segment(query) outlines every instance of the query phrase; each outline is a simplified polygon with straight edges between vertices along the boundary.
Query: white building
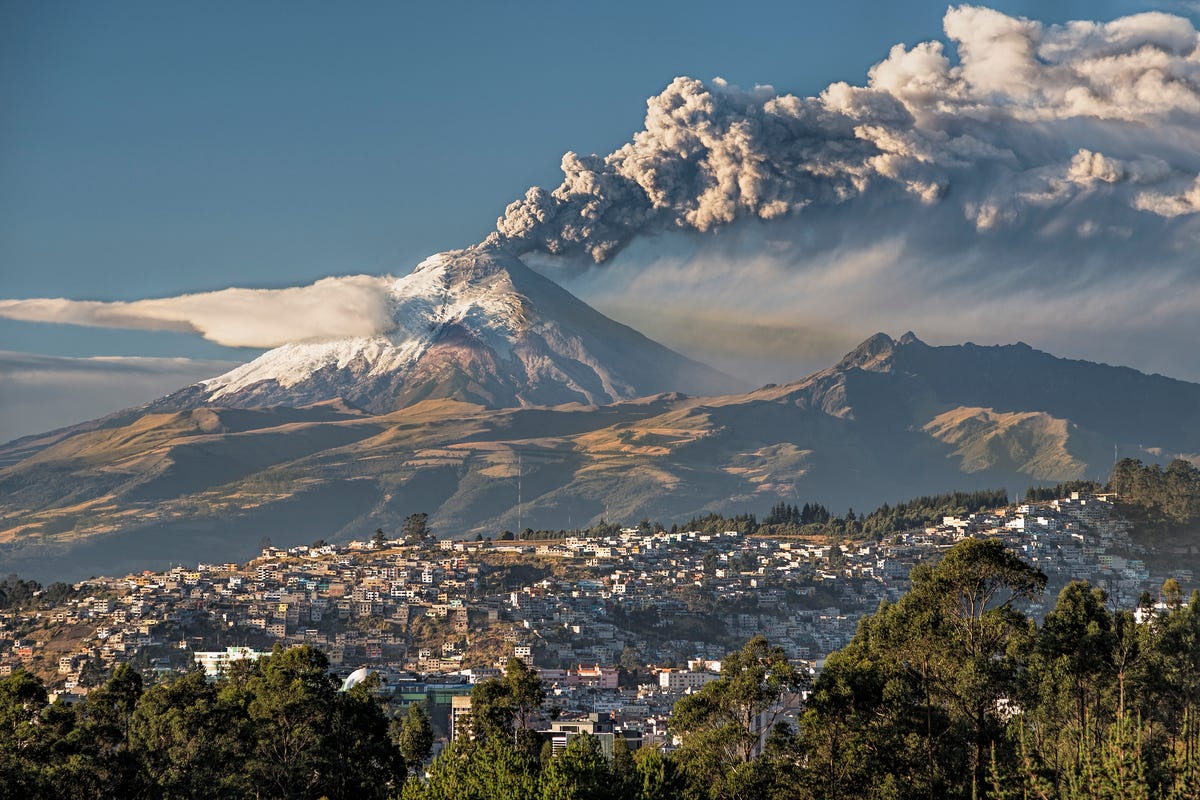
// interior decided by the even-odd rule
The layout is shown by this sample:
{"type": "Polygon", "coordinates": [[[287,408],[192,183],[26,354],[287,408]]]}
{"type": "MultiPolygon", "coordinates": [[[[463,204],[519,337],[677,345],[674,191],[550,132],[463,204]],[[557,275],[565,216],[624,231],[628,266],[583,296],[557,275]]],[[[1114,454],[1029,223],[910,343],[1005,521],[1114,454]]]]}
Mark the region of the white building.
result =
{"type": "Polygon", "coordinates": [[[688,670],[664,670],[659,673],[659,680],[660,688],[671,691],[685,691],[689,689],[698,689],[710,682],[719,679],[719,675],[708,672],[699,672],[688,670]]]}
{"type": "Polygon", "coordinates": [[[231,646],[224,651],[200,651],[193,654],[194,659],[203,669],[207,677],[214,678],[219,677],[226,672],[230,663],[234,661],[246,659],[256,660],[271,653],[267,651],[258,651],[248,647],[235,647],[231,646]]]}

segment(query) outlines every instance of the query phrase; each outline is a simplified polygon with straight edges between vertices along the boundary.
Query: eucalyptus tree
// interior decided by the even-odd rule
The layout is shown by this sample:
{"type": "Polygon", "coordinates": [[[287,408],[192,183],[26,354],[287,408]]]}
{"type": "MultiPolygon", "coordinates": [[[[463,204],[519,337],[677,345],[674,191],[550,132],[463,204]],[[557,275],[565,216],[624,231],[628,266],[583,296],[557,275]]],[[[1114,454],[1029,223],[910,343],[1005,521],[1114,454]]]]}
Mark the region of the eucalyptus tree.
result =
{"type": "Polygon", "coordinates": [[[992,748],[1005,748],[1004,718],[1016,694],[1018,676],[1035,630],[1032,622],[1020,609],[1020,604],[1041,595],[1047,577],[994,539],[963,539],[934,564],[922,564],[911,570],[911,590],[894,604],[884,603],[876,614],[863,620],[851,644],[829,659],[816,685],[805,719],[804,740],[818,750],[806,761],[810,770],[822,770],[827,780],[813,784],[819,796],[983,797],[992,748]],[[841,742],[829,739],[829,730],[844,729],[841,742]],[[872,780],[873,773],[888,780],[872,780]]]}
{"type": "Polygon", "coordinates": [[[676,757],[694,792],[716,798],[733,797],[752,790],[748,776],[754,770],[753,762],[762,752],[768,736],[777,722],[790,707],[794,710],[799,703],[788,703],[789,698],[797,699],[807,682],[789,661],[782,648],[770,645],[764,636],[753,637],[739,652],[728,655],[722,662],[721,677],[676,703],[670,721],[672,731],[681,741],[676,757]]]}

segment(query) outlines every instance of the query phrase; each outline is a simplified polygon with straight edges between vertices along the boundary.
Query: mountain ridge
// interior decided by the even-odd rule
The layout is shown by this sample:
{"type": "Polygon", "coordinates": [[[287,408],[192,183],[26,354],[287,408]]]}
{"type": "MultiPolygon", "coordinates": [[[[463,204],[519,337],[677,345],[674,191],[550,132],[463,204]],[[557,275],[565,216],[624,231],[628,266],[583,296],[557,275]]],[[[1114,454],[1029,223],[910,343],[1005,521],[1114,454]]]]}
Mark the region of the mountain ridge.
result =
{"type": "Polygon", "coordinates": [[[897,339],[874,335],[834,365],[793,382],[733,394],[698,396],[669,392],[603,404],[571,403],[503,408],[452,398],[426,398],[382,414],[340,401],[251,409],[211,406],[172,411],[142,410],[105,426],[65,434],[0,471],[0,569],[27,572],[53,554],[62,568],[91,569],[245,554],[267,535],[278,543],[361,537],[378,527],[397,530],[406,514],[426,510],[442,535],[494,535],[506,528],[584,526],[601,518],[682,520],[709,511],[761,510],[781,500],[814,500],[833,508],[866,507],[940,491],[1034,484],[1106,475],[1115,453],[1161,461],[1200,453],[1200,427],[1191,422],[1200,403],[1200,385],[1119,368],[1060,359],[1025,346],[928,345],[910,333],[897,339]],[[1109,415],[1082,389],[1107,393],[1104,403],[1156,409],[1171,419],[1109,415]]]}

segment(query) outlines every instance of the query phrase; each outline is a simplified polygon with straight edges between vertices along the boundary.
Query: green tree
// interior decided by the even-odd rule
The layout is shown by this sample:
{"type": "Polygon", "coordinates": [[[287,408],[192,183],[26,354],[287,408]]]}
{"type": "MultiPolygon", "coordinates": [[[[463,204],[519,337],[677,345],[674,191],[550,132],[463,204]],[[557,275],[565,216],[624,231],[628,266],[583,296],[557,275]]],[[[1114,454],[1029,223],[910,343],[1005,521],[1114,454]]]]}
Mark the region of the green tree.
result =
{"type": "Polygon", "coordinates": [[[541,708],[545,699],[545,691],[537,671],[526,665],[521,659],[511,658],[507,661],[504,683],[508,691],[515,714],[515,720],[518,730],[528,730],[532,715],[541,708]]]}
{"type": "Polygon", "coordinates": [[[871,795],[891,790],[872,780],[872,775],[889,775],[901,794],[912,796],[982,797],[987,793],[988,762],[994,744],[1006,758],[1003,707],[1016,691],[1016,680],[1023,662],[1020,652],[1032,635],[1032,623],[1014,605],[1037,596],[1045,586],[1046,576],[1023,562],[997,540],[967,539],[957,544],[935,565],[920,565],[911,572],[912,589],[896,604],[883,604],[875,615],[863,620],[851,645],[827,661],[805,716],[806,738],[820,754],[810,762],[822,766],[824,796],[871,795]],[[827,731],[840,729],[839,741],[831,741],[827,731]]]}
{"type": "Polygon", "coordinates": [[[1046,585],[1046,575],[1022,561],[997,539],[967,539],[954,546],[934,568],[915,568],[910,576],[913,588],[905,600],[933,611],[921,620],[923,629],[913,631],[917,647],[934,646],[947,657],[932,661],[936,670],[929,675],[954,718],[969,731],[968,746],[972,797],[986,794],[987,755],[1001,735],[1000,700],[1012,696],[1018,663],[1009,649],[1014,642],[1029,634],[1030,622],[1014,605],[1038,597],[1046,585]]]}
{"type": "Polygon", "coordinates": [[[428,513],[421,512],[412,514],[405,518],[402,530],[402,536],[405,544],[410,545],[422,544],[431,534],[428,522],[428,513]]]}
{"type": "Polygon", "coordinates": [[[328,775],[332,766],[328,739],[329,723],[332,716],[335,687],[327,671],[328,664],[323,654],[307,646],[286,650],[277,645],[270,657],[260,659],[246,685],[248,697],[247,711],[255,733],[253,751],[248,763],[251,778],[264,796],[274,798],[316,797],[323,793],[322,776],[328,775]]]}
{"type": "Polygon", "coordinates": [[[277,645],[271,656],[230,672],[230,678],[222,690],[222,700],[242,707],[252,735],[244,770],[259,797],[284,800],[325,796],[333,800],[344,798],[383,798],[404,779],[403,759],[388,735],[388,722],[372,692],[375,685],[368,680],[346,692],[337,692],[337,681],[328,674],[328,661],[322,652],[307,646],[284,649],[277,645]]]}
{"type": "Polygon", "coordinates": [[[46,588],[41,597],[42,604],[49,607],[55,607],[61,605],[73,596],[77,594],[72,585],[64,582],[56,582],[51,584],[46,588]]]}
{"type": "Polygon", "coordinates": [[[429,770],[429,779],[425,783],[411,777],[404,787],[403,800],[529,800],[538,796],[538,776],[536,765],[515,749],[510,741],[502,737],[494,737],[487,740],[458,739],[435,758],[429,770]]]}
{"type": "Polygon", "coordinates": [[[40,679],[20,668],[0,682],[0,800],[21,800],[43,796],[42,770],[49,758],[49,743],[46,739],[42,718],[48,702],[46,690],[40,679]]]}
{"type": "Polygon", "coordinates": [[[613,740],[610,767],[612,793],[615,798],[637,798],[639,788],[636,765],[633,753],[630,749],[627,741],[623,735],[617,734],[613,740]]]}
{"type": "Polygon", "coordinates": [[[94,658],[87,658],[83,663],[80,669],[79,678],[79,685],[87,688],[91,688],[102,685],[108,677],[100,661],[94,658]]]}
{"type": "Polygon", "coordinates": [[[64,752],[70,753],[73,759],[71,778],[74,783],[73,796],[80,798],[134,797],[141,793],[145,783],[140,752],[130,747],[129,736],[133,715],[143,693],[143,677],[128,664],[119,665],[104,685],[90,692],[75,710],[75,723],[61,744],[64,752]]]}
{"type": "Polygon", "coordinates": [[[378,678],[373,673],[369,679],[335,695],[327,748],[331,753],[333,762],[325,792],[333,800],[382,800],[390,795],[392,789],[399,787],[406,776],[405,760],[400,750],[389,736],[388,721],[373,693],[378,685],[378,678]]]}
{"type": "Polygon", "coordinates": [[[586,732],[570,737],[565,749],[549,762],[541,776],[539,797],[544,800],[617,800],[612,790],[611,773],[598,739],[586,732]]]}
{"type": "Polygon", "coordinates": [[[413,703],[409,707],[405,717],[400,726],[397,738],[399,748],[410,771],[418,769],[431,755],[434,738],[429,718],[421,703],[413,703]]]}
{"type": "Polygon", "coordinates": [[[509,692],[503,681],[499,679],[488,679],[477,683],[471,690],[471,706],[467,722],[471,737],[483,741],[495,738],[511,739],[515,717],[509,692]]]}
{"type": "Polygon", "coordinates": [[[202,672],[193,672],[148,689],[139,700],[131,718],[129,739],[132,749],[139,752],[156,795],[164,800],[185,800],[189,798],[221,798],[246,794],[250,788],[241,769],[228,769],[231,764],[242,765],[246,756],[246,724],[239,709],[222,700],[217,685],[207,682],[202,672]]]}
{"type": "Polygon", "coordinates": [[[1158,615],[1148,624],[1141,627],[1145,639],[1142,645],[1144,650],[1134,682],[1135,708],[1142,719],[1148,721],[1161,737],[1168,757],[1176,760],[1185,773],[1185,780],[1200,779],[1194,771],[1200,759],[1200,594],[1193,593],[1191,601],[1158,615]]]}
{"type": "Polygon", "coordinates": [[[676,756],[693,791],[716,798],[737,796],[736,786],[747,765],[761,752],[767,735],[789,704],[788,698],[798,693],[805,685],[804,679],[792,666],[781,648],[771,646],[763,636],[757,636],[749,641],[740,652],[730,654],[723,660],[721,678],[704,686],[699,692],[681,699],[674,708],[670,723],[672,731],[682,740],[676,756]]]}
{"type": "Polygon", "coordinates": [[[20,608],[33,605],[37,594],[42,588],[38,582],[31,580],[24,580],[14,573],[8,575],[0,584],[0,608],[20,608]]]}
{"type": "Polygon", "coordinates": [[[1114,632],[1112,618],[1107,609],[1105,592],[1078,581],[1068,585],[1060,592],[1056,606],[1046,617],[1040,630],[1025,678],[1035,694],[1026,698],[1030,717],[1041,722],[1035,742],[1039,757],[1053,771],[1061,770],[1067,762],[1078,768],[1083,754],[1096,744],[1103,725],[1114,718],[1111,688],[1118,640],[1114,632]]]}
{"type": "Polygon", "coordinates": [[[641,747],[634,753],[636,794],[632,795],[640,800],[673,800],[683,795],[684,783],[676,768],[675,763],[659,749],[654,747],[641,747]]]}
{"type": "Polygon", "coordinates": [[[1172,577],[1165,580],[1160,591],[1162,602],[1170,608],[1175,608],[1181,605],[1183,598],[1182,588],[1176,579],[1172,577]]]}
{"type": "Polygon", "coordinates": [[[536,672],[519,659],[509,658],[503,678],[486,680],[476,684],[472,691],[470,721],[472,735],[480,739],[507,738],[517,745],[532,758],[537,757],[537,744],[528,728],[533,714],[540,709],[545,699],[545,691],[536,672]]]}
{"type": "Polygon", "coordinates": [[[636,649],[627,645],[623,649],[619,659],[619,666],[624,670],[628,672],[634,672],[641,668],[644,664],[643,660],[639,655],[636,649]]]}

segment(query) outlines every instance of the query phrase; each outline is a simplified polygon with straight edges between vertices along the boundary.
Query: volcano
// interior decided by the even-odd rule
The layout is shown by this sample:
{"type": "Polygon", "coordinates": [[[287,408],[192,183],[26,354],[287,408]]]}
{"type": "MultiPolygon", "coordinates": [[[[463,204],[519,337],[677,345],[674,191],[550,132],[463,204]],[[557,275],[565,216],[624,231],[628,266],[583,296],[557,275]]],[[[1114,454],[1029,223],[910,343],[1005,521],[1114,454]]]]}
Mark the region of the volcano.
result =
{"type": "Polygon", "coordinates": [[[388,287],[393,328],[383,335],[287,344],[225,374],[182,389],[154,403],[152,410],[177,410],[207,406],[242,408],[307,405],[339,399],[371,413],[387,413],[430,399],[454,399],[494,408],[559,405],[574,402],[599,405],[665,392],[720,394],[742,388],[734,378],[687,358],[596,311],[501,248],[483,245],[434,255],[388,287]]]}

